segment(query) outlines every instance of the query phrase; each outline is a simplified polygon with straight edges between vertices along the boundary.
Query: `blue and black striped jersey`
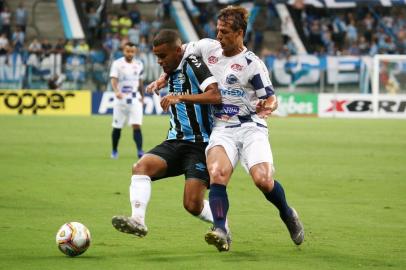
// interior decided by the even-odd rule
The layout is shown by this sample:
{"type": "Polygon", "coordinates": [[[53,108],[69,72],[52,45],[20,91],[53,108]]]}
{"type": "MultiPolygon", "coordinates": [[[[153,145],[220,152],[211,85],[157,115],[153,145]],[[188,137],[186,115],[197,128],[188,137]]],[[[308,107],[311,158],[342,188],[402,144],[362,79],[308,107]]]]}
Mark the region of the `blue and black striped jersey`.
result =
{"type": "MultiPolygon", "coordinates": [[[[205,104],[194,104],[181,102],[177,104],[171,105],[170,110],[171,119],[170,120],[170,128],[168,133],[167,140],[183,140],[195,142],[208,142],[213,124],[213,118],[211,109],[211,105],[205,104]]],[[[190,55],[183,59],[177,70],[169,74],[168,87],[170,93],[175,95],[190,94],[201,94],[209,84],[216,81],[204,62],[199,58],[193,55],[190,55]]]]}

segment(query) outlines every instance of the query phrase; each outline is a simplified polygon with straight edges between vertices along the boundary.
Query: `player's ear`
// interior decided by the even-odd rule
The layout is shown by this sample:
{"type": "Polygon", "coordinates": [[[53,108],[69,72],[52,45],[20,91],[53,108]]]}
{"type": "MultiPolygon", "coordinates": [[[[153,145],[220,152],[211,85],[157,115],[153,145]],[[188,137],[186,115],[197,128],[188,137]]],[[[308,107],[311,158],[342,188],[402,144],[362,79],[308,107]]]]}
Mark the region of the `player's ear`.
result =
{"type": "Polygon", "coordinates": [[[176,53],[178,54],[182,54],[182,47],[180,46],[176,46],[176,53]]]}

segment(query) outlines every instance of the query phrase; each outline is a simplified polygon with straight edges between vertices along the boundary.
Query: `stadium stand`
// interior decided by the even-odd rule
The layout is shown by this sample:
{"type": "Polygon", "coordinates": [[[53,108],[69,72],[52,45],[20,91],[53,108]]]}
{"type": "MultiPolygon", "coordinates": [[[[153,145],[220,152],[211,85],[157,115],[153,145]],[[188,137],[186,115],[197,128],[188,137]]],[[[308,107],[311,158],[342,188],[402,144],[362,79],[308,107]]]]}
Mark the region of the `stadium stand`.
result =
{"type": "Polygon", "coordinates": [[[55,88],[72,89],[89,89],[95,91],[108,91],[108,72],[111,61],[121,56],[120,47],[127,41],[131,41],[138,45],[140,58],[144,61],[146,69],[146,81],[152,81],[160,74],[160,68],[151,52],[150,42],[155,33],[162,27],[179,29],[185,42],[206,37],[215,38],[216,16],[218,10],[231,3],[243,5],[251,12],[245,40],[247,47],[262,57],[267,65],[275,85],[280,89],[290,91],[328,92],[338,88],[347,91],[368,91],[369,86],[358,87],[363,76],[364,56],[373,56],[377,54],[406,54],[406,4],[399,5],[400,1],[385,1],[391,5],[381,6],[381,1],[348,1],[328,6],[326,1],[282,0],[230,1],[193,0],[171,1],[98,0],[70,1],[27,0],[23,1],[1,1],[0,70],[0,88],[20,88],[43,89],[51,85],[55,88]],[[348,79],[332,80],[334,71],[340,70],[342,56],[351,67],[345,71],[358,75],[348,79]],[[194,30],[197,34],[196,38],[191,34],[194,30]],[[66,8],[62,3],[70,3],[66,8]],[[77,18],[76,22],[72,22],[72,18],[77,18]],[[186,16],[180,17],[183,11],[186,16]],[[82,33],[76,29],[82,29],[82,33]]]}

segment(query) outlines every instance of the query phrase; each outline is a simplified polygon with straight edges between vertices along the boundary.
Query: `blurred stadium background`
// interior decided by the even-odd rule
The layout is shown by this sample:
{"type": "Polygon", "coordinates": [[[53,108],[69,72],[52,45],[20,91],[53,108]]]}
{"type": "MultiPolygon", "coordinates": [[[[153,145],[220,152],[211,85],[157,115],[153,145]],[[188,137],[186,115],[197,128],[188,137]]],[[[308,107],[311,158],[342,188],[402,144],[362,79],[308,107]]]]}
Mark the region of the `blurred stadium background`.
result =
{"type": "MultiPolygon", "coordinates": [[[[0,59],[0,89],[56,89],[89,91],[90,98],[80,101],[83,107],[87,107],[85,114],[111,114],[112,99],[108,75],[111,62],[122,55],[120,48],[128,40],[138,45],[139,51],[138,57],[145,63],[145,83],[153,81],[161,72],[151,51],[151,40],[156,32],[163,27],[180,30],[184,43],[206,37],[215,38],[216,12],[227,4],[241,4],[250,11],[248,30],[245,39],[247,47],[259,55],[267,65],[274,84],[280,96],[279,115],[307,115],[356,117],[361,116],[403,117],[405,113],[406,73],[406,1],[375,0],[367,1],[280,0],[237,1],[229,0],[216,1],[206,0],[165,1],[105,0],[26,0],[22,1],[0,1],[1,16],[0,59]],[[374,69],[374,59],[378,54],[395,55],[394,58],[379,60],[374,69]]],[[[22,92],[4,92],[0,97],[0,105],[8,108],[0,109],[0,113],[14,114],[31,111],[21,109],[20,103],[31,104],[26,95],[23,103],[22,92]]],[[[161,113],[156,98],[147,97],[145,114],[161,113]]],[[[58,109],[35,109],[39,114],[58,109]]],[[[70,97],[64,108],[69,109],[70,97]]]]}

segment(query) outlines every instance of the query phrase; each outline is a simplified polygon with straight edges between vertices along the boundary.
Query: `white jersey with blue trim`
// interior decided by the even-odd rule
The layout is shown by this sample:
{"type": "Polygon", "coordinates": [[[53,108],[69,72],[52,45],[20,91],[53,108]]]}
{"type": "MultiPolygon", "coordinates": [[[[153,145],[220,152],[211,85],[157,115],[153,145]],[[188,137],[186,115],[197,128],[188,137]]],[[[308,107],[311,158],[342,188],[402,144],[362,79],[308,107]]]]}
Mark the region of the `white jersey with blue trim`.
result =
{"type": "Polygon", "coordinates": [[[118,79],[118,87],[119,91],[125,95],[128,95],[132,93],[136,93],[139,88],[139,82],[143,77],[143,71],[144,67],[142,62],[139,60],[134,58],[131,63],[127,62],[123,56],[113,62],[111,68],[110,73],[110,77],[114,77],[118,79]]]}
{"type": "Polygon", "coordinates": [[[223,51],[219,42],[211,39],[203,39],[199,41],[188,43],[184,53],[200,55],[218,82],[222,97],[222,104],[213,106],[215,119],[215,126],[233,126],[248,122],[254,122],[266,127],[266,121],[256,115],[256,105],[259,99],[265,99],[275,94],[270,80],[268,71],[264,63],[253,52],[249,51],[245,48],[241,53],[231,57],[227,57],[223,55],[223,51]]]}

